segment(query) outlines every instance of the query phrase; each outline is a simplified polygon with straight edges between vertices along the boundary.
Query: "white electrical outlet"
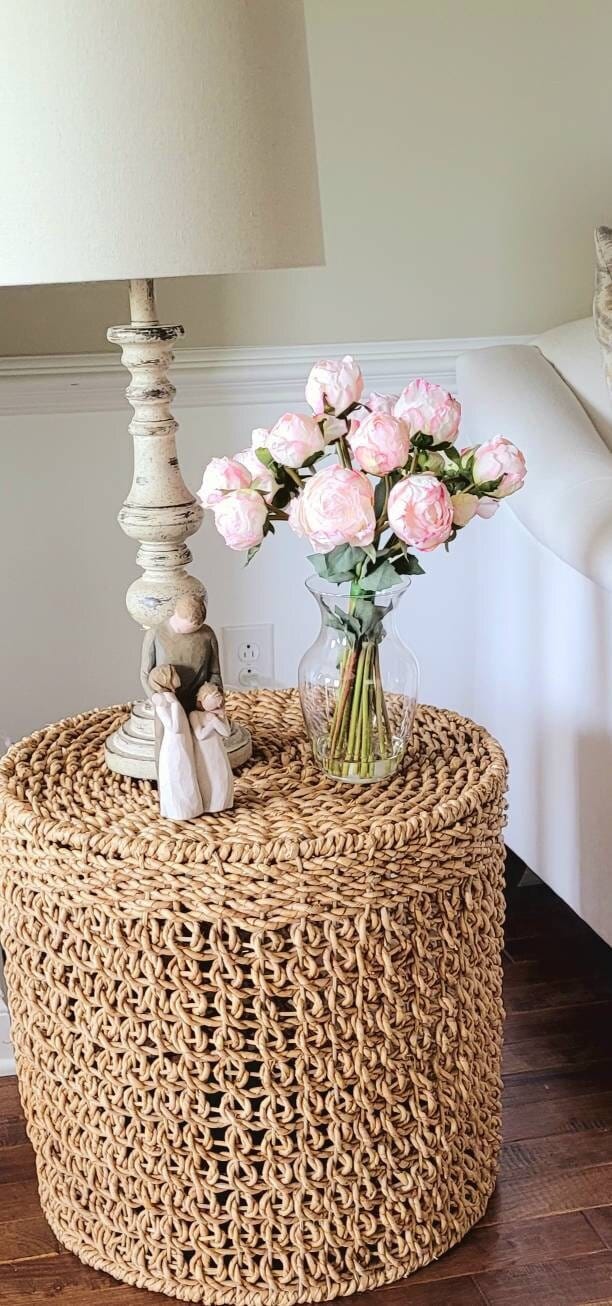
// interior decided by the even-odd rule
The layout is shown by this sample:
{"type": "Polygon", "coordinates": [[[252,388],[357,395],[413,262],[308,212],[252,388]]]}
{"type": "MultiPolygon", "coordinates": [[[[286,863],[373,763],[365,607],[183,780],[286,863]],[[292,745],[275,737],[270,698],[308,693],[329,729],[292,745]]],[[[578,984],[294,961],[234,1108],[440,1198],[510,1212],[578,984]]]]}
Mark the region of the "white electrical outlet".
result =
{"type": "Polygon", "coordinates": [[[274,654],[273,625],[269,625],[251,625],[223,627],[221,632],[222,638],[221,651],[223,678],[227,688],[271,688],[274,683],[274,654]]]}

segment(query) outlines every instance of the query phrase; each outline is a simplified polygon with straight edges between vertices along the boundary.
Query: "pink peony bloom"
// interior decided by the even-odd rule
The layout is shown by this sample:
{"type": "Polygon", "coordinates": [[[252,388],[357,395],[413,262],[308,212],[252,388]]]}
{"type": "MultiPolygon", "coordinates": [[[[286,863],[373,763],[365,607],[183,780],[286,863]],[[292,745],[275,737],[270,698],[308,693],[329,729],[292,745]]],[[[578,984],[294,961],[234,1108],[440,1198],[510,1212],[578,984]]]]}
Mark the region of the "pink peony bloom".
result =
{"type": "Polygon", "coordinates": [[[453,518],[455,526],[460,527],[464,527],[471,521],[478,511],[479,500],[473,495],[465,492],[458,492],[452,496],[453,518]]]}
{"type": "MultiPolygon", "coordinates": [[[[246,468],[252,479],[252,488],[260,491],[268,504],[278,491],[280,487],[271,470],[262,463],[257,455],[255,446],[241,451],[235,455],[235,460],[246,468]]],[[[262,444],[258,443],[256,447],[261,448],[262,444]]]]}
{"type": "Polygon", "coordinates": [[[408,429],[404,422],[382,411],[377,411],[366,415],[362,421],[353,422],[348,436],[348,442],[357,462],[362,470],[369,474],[383,476],[398,468],[403,467],[408,457],[410,449],[410,437],[408,429]]]}
{"type": "Polygon", "coordinates": [[[314,364],[307,381],[305,392],[306,400],[316,415],[323,414],[326,406],[338,415],[360,399],[364,383],[360,368],[351,356],[347,355],[341,360],[320,360],[314,364]]]}
{"type": "Polygon", "coordinates": [[[266,447],[276,462],[287,467],[296,468],[302,467],[309,457],[325,448],[325,441],[319,425],[312,417],[296,414],[286,413],[276,423],[267,435],[266,447]]]}
{"type": "Polygon", "coordinates": [[[251,489],[240,489],[227,494],[214,505],[215,525],[229,547],[234,550],[248,550],[261,544],[263,537],[263,530],[268,514],[267,507],[260,493],[251,489]]]}
{"type": "Polygon", "coordinates": [[[510,495],[522,488],[527,470],[523,454],[513,443],[499,435],[476,448],[474,455],[472,476],[475,484],[480,485],[502,478],[500,485],[491,494],[496,500],[510,495]]]}
{"type": "Polygon", "coordinates": [[[376,523],[373,502],[373,489],[366,477],[358,471],[334,465],[320,471],[307,481],[300,495],[292,501],[289,511],[289,524],[296,534],[308,537],[315,552],[325,553],[339,545],[367,546],[373,541],[376,523]]]}
{"type": "Polygon", "coordinates": [[[394,410],[396,416],[407,423],[412,437],[419,432],[432,436],[436,444],[445,441],[454,441],[459,429],[461,410],[460,403],[440,386],[423,379],[419,379],[411,382],[401,393],[394,410]]]}
{"type": "Polygon", "coordinates": [[[419,473],[402,479],[391,490],[388,503],[388,517],[391,528],[402,541],[423,551],[430,551],[448,539],[453,527],[453,504],[446,488],[433,474],[419,473]]]}
{"type": "MultiPolygon", "coordinates": [[[[399,396],[395,394],[388,395],[377,392],[371,392],[370,394],[361,398],[361,403],[372,412],[386,413],[390,415],[394,415],[395,406],[399,400],[399,396]]],[[[368,416],[364,412],[363,417],[368,416]]]]}
{"type": "Polygon", "coordinates": [[[269,433],[268,428],[255,428],[252,432],[252,439],[251,441],[253,449],[263,448],[267,448],[267,440],[269,433]]]}
{"type": "Polygon", "coordinates": [[[242,488],[248,488],[251,483],[251,476],[248,470],[236,459],[224,457],[212,459],[205,469],[202,482],[198,496],[204,508],[211,508],[223,498],[226,492],[242,488]]]}
{"type": "Polygon", "coordinates": [[[499,500],[486,496],[478,499],[477,515],[484,519],[489,519],[495,515],[500,505],[499,500]]]}

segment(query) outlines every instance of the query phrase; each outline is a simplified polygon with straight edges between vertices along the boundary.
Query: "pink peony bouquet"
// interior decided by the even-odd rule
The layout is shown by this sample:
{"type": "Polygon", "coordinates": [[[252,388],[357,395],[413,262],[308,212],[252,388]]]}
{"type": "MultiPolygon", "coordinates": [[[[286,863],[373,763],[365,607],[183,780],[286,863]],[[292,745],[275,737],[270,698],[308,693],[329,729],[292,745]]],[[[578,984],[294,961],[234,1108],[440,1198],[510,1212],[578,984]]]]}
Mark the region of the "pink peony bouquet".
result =
{"type": "Polygon", "coordinates": [[[405,575],[423,571],[415,555],[449,544],[474,517],[492,517],[501,499],[520,489],[527,474],[524,457],[514,444],[500,435],[475,448],[456,449],[461,413],[460,403],[440,386],[422,379],[411,381],[399,395],[363,394],[363,376],[355,360],[348,356],[339,361],[323,360],[313,366],[305,390],[313,415],[285,413],[272,428],[253,431],[252,446],[229,458],[213,458],[205,471],[199,496],[204,507],[213,510],[216,525],[229,547],[253,555],[278,521],[288,521],[290,528],[309,540],[316,553],[312,560],[318,573],[331,581],[351,579],[359,590],[370,592],[391,587],[405,575]]]}
{"type": "MultiPolygon", "coordinates": [[[[216,526],[230,548],[245,552],[249,561],[280,521],[311,543],[313,568],[325,582],[349,585],[353,605],[344,622],[352,653],[367,656],[368,677],[355,672],[355,657],[346,660],[360,695],[371,692],[373,705],[381,700],[377,683],[377,652],[368,648],[375,624],[367,600],[381,612],[381,594],[423,570],[418,556],[449,545],[475,517],[492,517],[502,499],[522,488],[526,473],[525,457],[511,441],[498,434],[479,447],[457,448],[461,412],[459,401],[439,386],[422,379],[411,381],[399,395],[365,394],[362,373],[352,356],[338,360],[320,360],[312,369],[304,391],[311,414],[284,413],[271,429],[254,430],[251,447],[230,458],[213,458],[205,470],[200,495],[202,505],[213,512],[216,526]]],[[[367,716],[362,699],[349,692],[340,674],[338,702],[348,714],[346,736],[350,735],[350,712],[367,716]]],[[[373,707],[373,727],[380,749],[385,730],[373,707]]],[[[342,741],[343,733],[336,719],[332,733],[342,741]]]]}

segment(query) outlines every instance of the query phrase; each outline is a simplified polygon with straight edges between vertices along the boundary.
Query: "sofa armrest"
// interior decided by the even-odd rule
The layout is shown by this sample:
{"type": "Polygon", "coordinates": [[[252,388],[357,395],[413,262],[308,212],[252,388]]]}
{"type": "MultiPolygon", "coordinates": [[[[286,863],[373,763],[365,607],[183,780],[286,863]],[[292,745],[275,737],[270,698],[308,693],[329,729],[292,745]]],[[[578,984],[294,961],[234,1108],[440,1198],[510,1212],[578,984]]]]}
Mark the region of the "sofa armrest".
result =
{"type": "Polygon", "coordinates": [[[612,591],[612,453],[608,450],[579,401],[535,346],[503,346],[473,350],[460,356],[457,363],[457,383],[463,407],[464,428],[469,443],[480,443],[501,432],[524,451],[529,473],[523,490],[508,500],[508,506],[534,537],[564,561],[600,586],[612,591]]]}

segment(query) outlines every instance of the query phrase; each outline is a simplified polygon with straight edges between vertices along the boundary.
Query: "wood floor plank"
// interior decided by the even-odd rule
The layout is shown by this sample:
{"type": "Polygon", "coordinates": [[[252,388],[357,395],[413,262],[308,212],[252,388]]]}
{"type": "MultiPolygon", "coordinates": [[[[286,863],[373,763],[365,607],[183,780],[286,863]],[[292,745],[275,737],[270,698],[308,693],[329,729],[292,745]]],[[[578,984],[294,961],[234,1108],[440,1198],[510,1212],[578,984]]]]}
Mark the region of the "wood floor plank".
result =
{"type": "Polygon", "coordinates": [[[476,1281],[490,1306],[552,1306],[609,1306],[612,1301],[612,1252],[606,1250],[561,1261],[481,1274],[476,1281]]]}
{"type": "Polygon", "coordinates": [[[34,1219],[40,1211],[37,1183],[35,1177],[25,1177],[13,1183],[0,1184],[0,1228],[18,1214],[21,1219],[34,1219]]]}
{"type": "Polygon", "coordinates": [[[604,1002],[591,1006],[583,1006],[553,1011],[528,1012],[511,1015],[507,1018],[503,1063],[503,1074],[516,1073],[520,1071],[572,1066],[610,1057],[612,1043],[612,1003],[604,1002]]]}
{"type": "Polygon", "coordinates": [[[520,1105],[504,1109],[503,1126],[503,1135],[506,1142],[570,1133],[612,1130],[612,1090],[608,1092],[520,1105]]]}
{"type": "Polygon", "coordinates": [[[588,929],[570,908],[547,886],[541,885],[525,886],[521,892],[514,894],[510,902],[505,925],[506,946],[510,948],[512,939],[548,937],[553,930],[556,937],[570,935],[574,937],[588,929]]]}
{"type": "MultiPolygon", "coordinates": [[[[53,1296],[52,1301],[60,1306],[171,1306],[177,1299],[116,1283],[110,1289],[93,1286],[89,1288],[64,1288],[59,1296],[53,1296]]],[[[484,1298],[480,1296],[480,1306],[483,1306],[484,1298]]]]}
{"type": "Polygon", "coordinates": [[[14,1145],[27,1141],[16,1077],[12,1076],[0,1077],[0,1147],[14,1145]]]}
{"type": "Polygon", "coordinates": [[[476,1274],[485,1267],[489,1270],[498,1270],[505,1267],[556,1260],[564,1256],[582,1254],[602,1249],[607,1244],[581,1211],[529,1221],[521,1221],[500,1226],[477,1226],[458,1246],[414,1276],[416,1283],[476,1274]]]}
{"type": "Polygon", "coordinates": [[[596,1133],[587,1132],[556,1137],[537,1138],[503,1145],[499,1183],[484,1219],[485,1224],[540,1217],[566,1211],[582,1210],[612,1203],[612,1132],[596,1133]]]}
{"type": "Polygon", "coordinates": [[[25,1143],[0,1149],[0,1190],[4,1184],[12,1184],[16,1182],[35,1179],[35,1160],[33,1151],[30,1144],[25,1143]]]}
{"type": "Polygon", "coordinates": [[[574,1211],[612,1204],[612,1163],[598,1166],[587,1166],[547,1176],[519,1174],[498,1184],[483,1220],[483,1224],[500,1224],[512,1221],[539,1218],[545,1215],[574,1211]]]}
{"type": "Polygon", "coordinates": [[[562,948],[569,952],[571,946],[572,965],[591,967],[608,966],[610,962],[610,948],[597,936],[585,926],[578,934],[568,934],[562,942],[554,929],[546,936],[533,936],[509,939],[506,944],[506,952],[510,960],[517,962],[532,961],[542,962],[557,961],[562,948]]]}
{"type": "Polygon", "coordinates": [[[578,953],[571,947],[557,948],[554,952],[540,955],[528,960],[513,960],[506,951],[502,962],[506,995],[516,987],[566,981],[603,978],[612,979],[612,950],[608,950],[604,957],[601,953],[601,940],[596,945],[598,956],[594,957],[593,952],[583,949],[578,953]]]}
{"type": "Polygon", "coordinates": [[[612,977],[602,972],[596,976],[586,974],[582,976],[533,983],[529,981],[506,983],[504,993],[505,1008],[508,1015],[525,1012],[549,1011],[586,1005],[612,1000],[612,977]]]}
{"type": "Polygon", "coordinates": [[[548,1037],[559,1034],[569,1034],[575,1039],[579,1039],[581,1031],[601,1030],[604,1036],[603,1043],[609,1057],[612,1051],[612,1001],[590,1002],[553,1010],[530,1010],[507,1014],[504,1035],[506,1048],[530,1038],[543,1041],[548,1037]]]}
{"type": "MultiPolygon", "coordinates": [[[[97,1275],[90,1286],[66,1286],[61,1288],[59,1294],[51,1297],[33,1298],[31,1302],[52,1301],[54,1306],[109,1306],[172,1306],[176,1299],[154,1292],[129,1286],[114,1280],[108,1281],[108,1276],[97,1275]]],[[[17,1299],[14,1306],[22,1306],[21,1299],[17,1299]]],[[[483,1306],[483,1299],[481,1295],[479,1306],[483,1306]]],[[[0,1295],[1,1306],[6,1305],[0,1295]]]]}
{"type": "Polygon", "coordinates": [[[86,1266],[67,1252],[33,1260],[24,1260],[8,1265],[0,1266],[0,1303],[20,1306],[24,1303],[52,1300],[54,1304],[64,1306],[68,1291],[79,1292],[81,1296],[73,1298],[81,1303],[87,1291],[98,1292],[101,1301],[106,1295],[107,1290],[117,1287],[115,1280],[86,1266]]]}
{"type": "Polygon", "coordinates": [[[612,1132],[596,1133],[587,1132],[572,1135],[530,1139],[503,1144],[500,1166],[500,1179],[511,1181],[517,1175],[537,1175],[544,1178],[555,1174],[564,1174],[575,1169],[612,1163],[612,1132]]]}
{"type": "MultiPolygon", "coordinates": [[[[29,1217],[3,1221],[0,1230],[0,1265],[18,1261],[56,1254],[60,1251],[59,1245],[40,1211],[36,1214],[29,1217]]],[[[13,1209],[18,1213],[21,1209],[21,1203],[13,1209]]]]}
{"type": "Polygon", "coordinates": [[[588,1213],[587,1218],[591,1225],[608,1248],[612,1249],[612,1206],[591,1209],[588,1213]]]}
{"type": "Polygon", "coordinates": [[[585,1063],[576,1066],[515,1073],[504,1077],[503,1101],[506,1108],[555,1100],[560,1101],[567,1098],[575,1098],[612,1090],[612,1059],[585,1063]]]}
{"type": "MultiPolygon", "coordinates": [[[[424,1283],[417,1283],[415,1275],[397,1284],[371,1292],[360,1293],[343,1300],[352,1306],[483,1306],[483,1297],[473,1280],[467,1277],[424,1283]]],[[[144,1301],[141,1306],[148,1306],[144,1301]]]]}

